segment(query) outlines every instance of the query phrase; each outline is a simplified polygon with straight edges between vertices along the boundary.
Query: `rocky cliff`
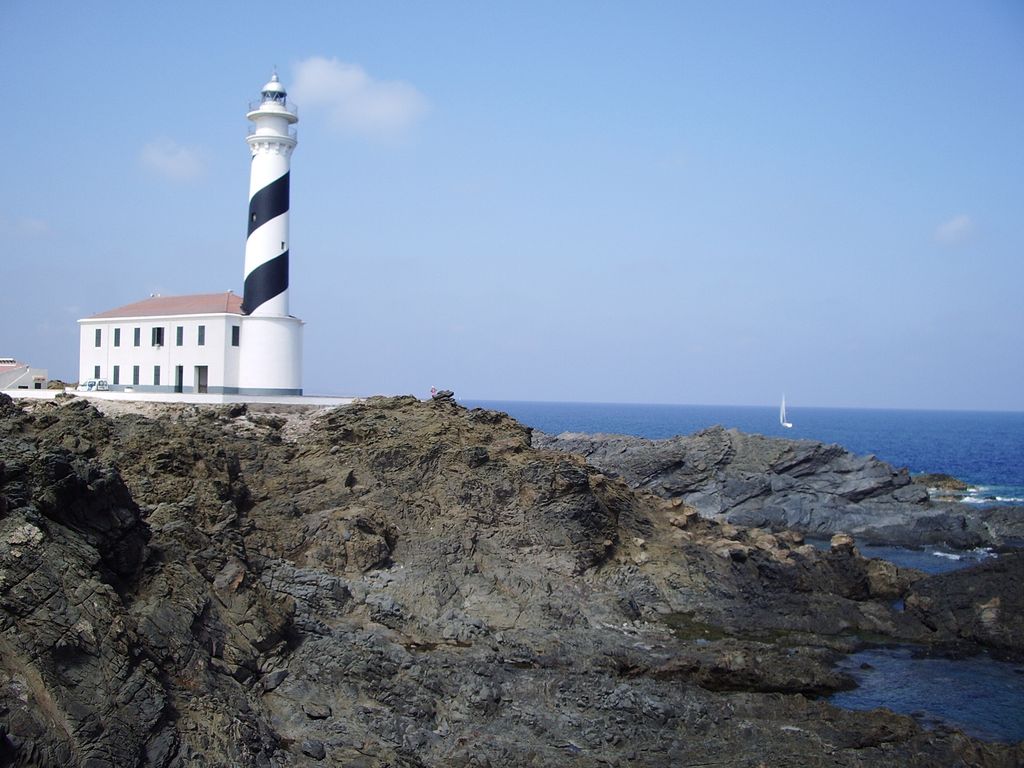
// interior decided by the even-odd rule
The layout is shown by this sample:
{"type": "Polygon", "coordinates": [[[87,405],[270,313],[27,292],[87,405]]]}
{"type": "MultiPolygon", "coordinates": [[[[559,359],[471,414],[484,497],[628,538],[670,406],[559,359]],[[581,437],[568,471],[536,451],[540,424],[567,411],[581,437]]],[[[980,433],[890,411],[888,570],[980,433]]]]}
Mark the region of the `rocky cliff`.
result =
{"type": "MultiPolygon", "coordinates": [[[[912,546],[946,545],[958,548],[1012,545],[1020,546],[1024,539],[1024,515],[932,501],[925,484],[914,482],[906,469],[896,468],[871,456],[857,456],[837,445],[826,445],[815,441],[772,438],[715,427],[690,435],[655,441],[631,436],[566,433],[558,436],[536,434],[534,445],[581,455],[602,472],[621,478],[632,487],[687,502],[706,516],[716,516],[740,525],[799,530],[810,536],[828,537],[837,532],[850,532],[862,541],[912,546]]],[[[944,475],[946,488],[957,481],[944,475]]]]}
{"type": "MultiPolygon", "coordinates": [[[[905,716],[839,711],[817,697],[849,684],[831,663],[869,637],[934,644],[957,641],[1020,651],[1000,612],[988,613],[987,633],[963,629],[974,598],[962,588],[950,607],[922,575],[861,558],[849,541],[819,553],[795,534],[777,534],[704,520],[685,504],[631,489],[570,454],[534,448],[530,431],[502,414],[461,408],[450,401],[376,400],[344,408],[279,412],[176,406],[101,413],[80,398],[21,406],[0,395],[0,764],[104,766],[334,766],[1017,765],[1023,749],[977,742],[955,731],[927,732],[905,716]],[[892,607],[898,597],[908,597],[906,612],[892,607]]],[[[1021,574],[1012,562],[1005,573],[991,573],[977,597],[985,603],[1021,574]]]]}

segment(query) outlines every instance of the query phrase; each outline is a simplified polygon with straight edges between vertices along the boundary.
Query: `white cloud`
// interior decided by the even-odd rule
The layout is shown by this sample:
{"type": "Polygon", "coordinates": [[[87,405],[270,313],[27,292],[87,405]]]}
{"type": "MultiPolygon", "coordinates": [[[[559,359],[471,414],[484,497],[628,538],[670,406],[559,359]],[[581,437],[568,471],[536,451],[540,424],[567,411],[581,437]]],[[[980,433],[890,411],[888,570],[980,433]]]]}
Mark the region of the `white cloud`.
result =
{"type": "Polygon", "coordinates": [[[50,232],[50,226],[48,222],[42,219],[30,217],[19,217],[12,219],[8,219],[0,218],[0,232],[11,235],[20,235],[28,237],[34,237],[46,235],[50,232]]]}
{"type": "Polygon", "coordinates": [[[357,65],[323,57],[312,57],[299,62],[296,68],[296,79],[291,92],[300,108],[327,107],[333,125],[341,130],[374,138],[389,138],[406,132],[423,116],[428,106],[425,97],[413,86],[405,82],[376,80],[357,65]]]}
{"type": "Polygon", "coordinates": [[[18,220],[17,225],[22,232],[28,235],[42,235],[48,233],[50,228],[48,223],[44,220],[36,218],[24,217],[18,220]]]}
{"type": "Polygon", "coordinates": [[[188,181],[199,177],[205,172],[205,164],[200,151],[194,148],[182,146],[170,139],[160,138],[149,143],[142,148],[139,157],[141,163],[144,167],[158,175],[173,181],[188,181]]]}
{"type": "Polygon", "coordinates": [[[945,245],[952,245],[960,243],[966,240],[972,233],[974,229],[974,222],[967,214],[959,214],[940,224],[936,229],[934,233],[934,238],[936,242],[945,245]]]}

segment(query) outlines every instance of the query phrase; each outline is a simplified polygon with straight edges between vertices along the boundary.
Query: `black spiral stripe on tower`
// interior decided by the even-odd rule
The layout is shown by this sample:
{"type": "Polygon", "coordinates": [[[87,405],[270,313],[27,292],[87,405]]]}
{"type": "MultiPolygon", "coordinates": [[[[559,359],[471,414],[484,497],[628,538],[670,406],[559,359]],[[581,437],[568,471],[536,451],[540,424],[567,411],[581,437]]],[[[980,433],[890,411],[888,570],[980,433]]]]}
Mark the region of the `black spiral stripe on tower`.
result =
{"type": "MultiPolygon", "coordinates": [[[[250,314],[267,301],[284,292],[288,287],[288,250],[255,267],[245,278],[242,308],[243,313],[250,314]]],[[[248,222],[248,237],[260,227],[280,215],[289,212],[290,172],[286,172],[279,178],[257,191],[250,200],[248,222]]]]}
{"type": "Polygon", "coordinates": [[[244,282],[242,309],[243,314],[249,314],[264,303],[288,289],[289,261],[289,251],[283,253],[260,265],[247,275],[244,282]]]}
{"type": "Polygon", "coordinates": [[[257,191],[250,200],[249,209],[248,235],[252,234],[256,229],[277,216],[288,211],[289,207],[290,172],[286,172],[279,178],[257,191]]]}

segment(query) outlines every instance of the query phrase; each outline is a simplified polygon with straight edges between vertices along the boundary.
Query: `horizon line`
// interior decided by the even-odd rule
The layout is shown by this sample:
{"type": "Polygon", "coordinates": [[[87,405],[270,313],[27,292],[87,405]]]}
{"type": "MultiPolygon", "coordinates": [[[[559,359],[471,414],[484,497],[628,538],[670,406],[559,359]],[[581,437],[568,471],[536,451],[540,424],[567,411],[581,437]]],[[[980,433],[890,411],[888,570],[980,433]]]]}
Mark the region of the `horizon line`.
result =
{"type": "MultiPolygon", "coordinates": [[[[557,405],[602,405],[625,406],[666,407],[733,408],[768,409],[778,409],[778,403],[760,404],[697,403],[643,402],[629,401],[571,400],[530,400],[476,397],[461,397],[456,394],[456,401],[487,403],[511,403],[557,405]]],[[[927,407],[876,406],[822,405],[794,405],[787,401],[787,410],[797,412],[801,410],[852,410],[875,411],[901,411],[959,413],[991,413],[1024,414],[1024,409],[1002,408],[927,407]]]]}

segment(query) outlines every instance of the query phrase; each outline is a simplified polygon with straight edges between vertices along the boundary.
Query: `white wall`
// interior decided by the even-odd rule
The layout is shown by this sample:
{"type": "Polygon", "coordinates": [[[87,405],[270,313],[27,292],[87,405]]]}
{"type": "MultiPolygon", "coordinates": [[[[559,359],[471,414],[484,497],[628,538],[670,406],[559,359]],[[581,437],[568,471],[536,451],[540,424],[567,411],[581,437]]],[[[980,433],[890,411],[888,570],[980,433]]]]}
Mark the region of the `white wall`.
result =
{"type": "Polygon", "coordinates": [[[134,388],[152,391],[173,391],[175,382],[175,366],[183,366],[184,392],[193,391],[196,366],[207,366],[210,393],[237,388],[239,348],[231,345],[231,327],[241,325],[242,315],[222,314],[124,318],[90,319],[80,320],[80,356],[79,381],[95,378],[95,367],[99,366],[100,378],[104,378],[113,386],[115,366],[119,366],[119,387],[133,386],[133,366],[140,366],[139,384],[134,388]],[[152,328],[164,328],[163,345],[153,346],[152,328]],[[203,346],[198,345],[198,326],[205,326],[205,342],[203,346]],[[160,385],[154,390],[154,366],[160,366],[160,385]],[[177,345],[177,327],[183,328],[183,344],[177,345]],[[115,329],[120,329],[120,345],[114,346],[115,329]],[[135,347],[134,336],[136,328],[140,329],[140,343],[135,347]],[[101,334],[100,345],[96,346],[95,333],[98,328],[101,334]]]}
{"type": "Polygon", "coordinates": [[[293,317],[269,317],[258,315],[250,315],[243,318],[241,357],[239,361],[239,387],[241,393],[256,395],[283,394],[297,395],[302,393],[302,321],[293,317]]]}

